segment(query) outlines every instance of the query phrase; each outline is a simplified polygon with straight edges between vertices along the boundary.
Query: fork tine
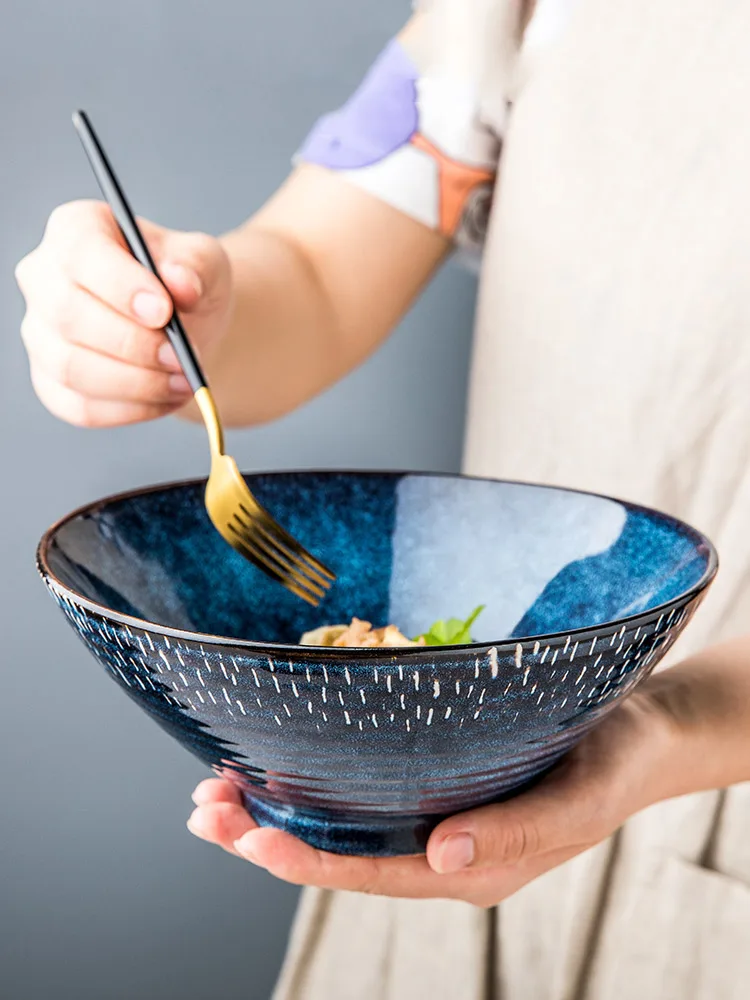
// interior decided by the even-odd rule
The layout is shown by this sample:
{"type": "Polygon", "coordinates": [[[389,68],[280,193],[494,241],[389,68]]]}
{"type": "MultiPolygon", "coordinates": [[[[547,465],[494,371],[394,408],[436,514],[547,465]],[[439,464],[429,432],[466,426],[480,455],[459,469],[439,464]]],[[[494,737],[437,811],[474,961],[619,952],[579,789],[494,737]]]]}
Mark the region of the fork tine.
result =
{"type": "Polygon", "coordinates": [[[240,508],[244,516],[242,522],[265,539],[273,548],[283,551],[285,556],[296,565],[304,575],[312,577],[318,583],[326,588],[330,587],[336,576],[315,559],[296,540],[287,541],[288,535],[261,506],[249,508],[242,502],[240,508]]]}
{"type": "Polygon", "coordinates": [[[278,570],[283,573],[292,577],[299,585],[304,587],[320,597],[324,596],[328,585],[304,572],[305,567],[297,563],[283,550],[277,548],[268,540],[257,532],[254,525],[245,525],[237,518],[237,524],[231,523],[228,526],[231,532],[253,547],[262,557],[272,560],[278,570]]]}
{"type": "Polygon", "coordinates": [[[269,512],[256,501],[252,506],[252,511],[243,501],[239,505],[250,521],[256,524],[260,523],[265,533],[273,542],[289,551],[290,555],[304,561],[313,572],[330,582],[324,585],[329,586],[336,578],[335,574],[311,554],[271,516],[269,512]]]}
{"type": "Polygon", "coordinates": [[[281,569],[277,568],[265,553],[255,547],[250,538],[233,530],[231,541],[232,546],[236,548],[238,552],[264,572],[305,601],[315,607],[319,604],[321,595],[312,589],[309,590],[297,583],[293,576],[281,569]]]}
{"type": "MultiPolygon", "coordinates": [[[[266,531],[261,523],[257,520],[244,520],[236,511],[233,516],[242,533],[253,539],[257,547],[272,555],[285,571],[294,571],[307,586],[311,585],[320,590],[322,597],[332,584],[328,579],[317,574],[306,564],[296,559],[294,555],[280,545],[275,537],[266,531]]],[[[237,530],[235,526],[230,523],[232,530],[237,530]]]]}
{"type": "Polygon", "coordinates": [[[326,594],[324,589],[300,573],[293,564],[287,564],[280,559],[277,554],[263,545],[256,536],[243,533],[230,525],[231,537],[232,544],[241,543],[245,548],[254,552],[259,560],[282,577],[285,583],[293,583],[298,589],[303,590],[319,603],[326,594]]]}

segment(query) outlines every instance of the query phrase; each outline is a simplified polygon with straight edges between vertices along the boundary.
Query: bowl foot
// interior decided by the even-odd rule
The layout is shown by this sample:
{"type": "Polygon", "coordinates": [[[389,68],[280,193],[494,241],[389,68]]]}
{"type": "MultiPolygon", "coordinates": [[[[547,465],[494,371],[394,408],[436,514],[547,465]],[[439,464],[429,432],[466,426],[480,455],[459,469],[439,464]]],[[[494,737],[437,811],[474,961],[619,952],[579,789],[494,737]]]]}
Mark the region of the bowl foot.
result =
{"type": "Polygon", "coordinates": [[[446,817],[440,816],[409,815],[405,816],[371,815],[362,818],[346,817],[315,809],[306,809],[260,800],[243,792],[244,805],[257,824],[284,830],[316,848],[337,854],[359,856],[384,857],[423,854],[431,831],[446,817]]]}
{"type": "MultiPolygon", "coordinates": [[[[424,854],[430,834],[445,819],[454,813],[438,814],[375,814],[348,816],[319,809],[299,807],[258,798],[241,788],[245,808],[259,825],[273,827],[287,832],[316,848],[341,855],[387,857],[424,854]]],[[[478,805],[504,801],[532,788],[552,770],[560,755],[554,761],[522,782],[505,789],[487,802],[478,805]]]]}

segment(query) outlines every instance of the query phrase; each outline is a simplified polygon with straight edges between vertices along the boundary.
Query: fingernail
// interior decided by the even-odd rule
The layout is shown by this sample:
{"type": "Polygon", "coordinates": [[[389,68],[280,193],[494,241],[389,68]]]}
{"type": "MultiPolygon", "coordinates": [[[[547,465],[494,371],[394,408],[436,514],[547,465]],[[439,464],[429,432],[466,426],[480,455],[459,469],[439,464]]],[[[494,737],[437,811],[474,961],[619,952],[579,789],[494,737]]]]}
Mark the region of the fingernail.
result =
{"type": "Polygon", "coordinates": [[[161,328],[167,323],[170,313],[169,306],[161,296],[150,292],[137,292],[132,301],[132,309],[136,316],[145,324],[154,328],[161,328]]]}
{"type": "Polygon", "coordinates": [[[187,285],[191,287],[197,296],[201,295],[203,291],[203,285],[201,280],[197,273],[181,264],[170,262],[166,262],[161,265],[161,275],[169,284],[187,285]]]}
{"type": "Polygon", "coordinates": [[[187,827],[192,834],[198,837],[205,838],[205,829],[200,814],[200,810],[196,808],[187,821],[187,827]]]}
{"type": "Polygon", "coordinates": [[[435,860],[432,866],[435,871],[441,874],[445,874],[457,872],[471,865],[474,858],[475,848],[473,837],[468,833],[459,833],[447,837],[438,848],[435,860]]]}
{"type": "Polygon", "coordinates": [[[160,364],[165,368],[178,371],[182,370],[173,347],[168,341],[160,346],[158,353],[158,359],[160,364]]]}
{"type": "Polygon", "coordinates": [[[252,837],[248,833],[241,838],[234,842],[234,847],[241,856],[247,860],[255,864],[259,864],[258,858],[251,845],[252,837]]]}
{"type": "Polygon", "coordinates": [[[175,374],[170,376],[169,377],[169,387],[171,395],[182,397],[192,394],[192,390],[185,376],[181,374],[175,374]]]}

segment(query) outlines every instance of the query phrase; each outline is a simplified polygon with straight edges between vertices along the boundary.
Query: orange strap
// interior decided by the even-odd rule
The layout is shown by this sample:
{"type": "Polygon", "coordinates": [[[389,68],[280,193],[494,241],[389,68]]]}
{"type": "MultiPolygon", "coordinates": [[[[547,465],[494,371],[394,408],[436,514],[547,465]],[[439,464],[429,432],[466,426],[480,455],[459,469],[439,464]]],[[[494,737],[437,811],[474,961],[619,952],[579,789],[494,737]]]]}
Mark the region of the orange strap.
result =
{"type": "Polygon", "coordinates": [[[428,154],[438,165],[440,207],[439,205],[440,230],[445,236],[454,237],[459,227],[464,207],[470,195],[476,188],[493,182],[495,175],[494,171],[483,168],[473,167],[450,158],[421,134],[416,133],[410,141],[414,147],[428,154]]]}

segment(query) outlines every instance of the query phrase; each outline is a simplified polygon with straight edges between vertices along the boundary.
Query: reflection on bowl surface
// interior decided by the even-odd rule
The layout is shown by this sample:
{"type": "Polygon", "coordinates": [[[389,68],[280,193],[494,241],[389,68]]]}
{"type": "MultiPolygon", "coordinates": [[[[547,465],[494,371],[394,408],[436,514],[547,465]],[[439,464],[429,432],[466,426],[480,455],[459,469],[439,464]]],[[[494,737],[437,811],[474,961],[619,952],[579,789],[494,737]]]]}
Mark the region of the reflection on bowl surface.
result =
{"type": "Polygon", "coordinates": [[[305,546],[338,572],[338,581],[320,609],[312,609],[264,576],[223,542],[204,513],[202,481],[160,487],[103,500],[69,516],[44,535],[37,558],[43,578],[80,637],[124,691],[199,759],[239,784],[257,821],[283,827],[317,846],[343,853],[383,855],[419,852],[437,821],[450,814],[515,792],[547,770],[650,672],[684,628],[716,572],[716,555],[709,541],[691,528],[662,514],[595,495],[539,486],[444,475],[305,472],[247,476],[253,492],[305,546]],[[423,631],[439,618],[464,617],[478,604],[485,604],[470,646],[356,650],[300,647],[299,636],[321,624],[347,622],[355,615],[380,625],[395,623],[409,636],[423,631]]]}

